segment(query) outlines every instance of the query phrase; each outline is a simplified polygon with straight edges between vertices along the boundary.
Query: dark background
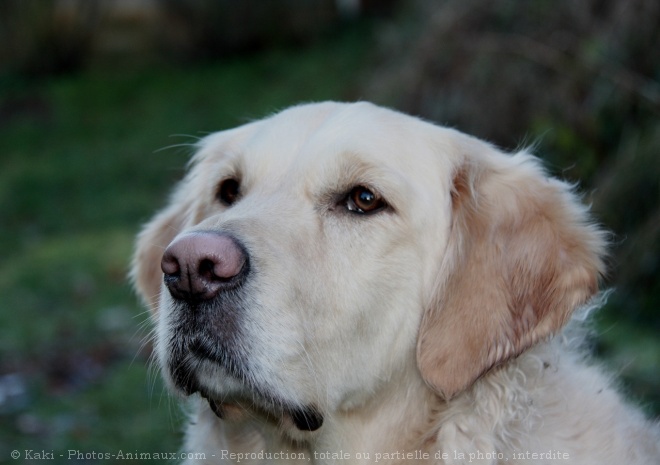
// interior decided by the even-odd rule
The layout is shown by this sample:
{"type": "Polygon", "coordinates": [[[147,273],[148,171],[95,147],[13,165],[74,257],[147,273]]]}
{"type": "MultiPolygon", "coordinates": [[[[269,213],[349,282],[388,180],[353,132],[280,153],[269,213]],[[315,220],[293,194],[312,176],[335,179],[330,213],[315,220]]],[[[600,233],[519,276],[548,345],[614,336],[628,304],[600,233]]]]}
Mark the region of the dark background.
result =
{"type": "Polygon", "coordinates": [[[231,127],[305,100],[371,100],[482,137],[509,151],[531,144],[553,174],[577,183],[600,222],[613,233],[610,270],[603,287],[614,289],[605,307],[595,315],[593,350],[622,381],[622,390],[651,414],[660,414],[660,279],[660,3],[656,0],[540,0],[536,1],[416,0],[134,0],[1,0],[0,5],[0,462],[11,462],[11,450],[42,449],[65,455],[70,448],[86,453],[178,451],[183,412],[164,390],[156,369],[149,367],[151,325],[126,280],[134,236],[180,176],[195,139],[210,132],[231,127]]]}

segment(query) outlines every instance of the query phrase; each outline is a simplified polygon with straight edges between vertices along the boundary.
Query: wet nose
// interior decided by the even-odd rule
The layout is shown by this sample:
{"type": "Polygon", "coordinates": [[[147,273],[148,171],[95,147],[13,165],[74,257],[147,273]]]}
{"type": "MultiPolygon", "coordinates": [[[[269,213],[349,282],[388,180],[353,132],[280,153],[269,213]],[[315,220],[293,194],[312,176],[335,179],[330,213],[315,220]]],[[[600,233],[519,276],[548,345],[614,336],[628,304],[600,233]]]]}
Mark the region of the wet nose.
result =
{"type": "Polygon", "coordinates": [[[207,301],[213,299],[223,290],[235,287],[240,282],[239,278],[245,274],[247,258],[245,251],[230,235],[209,231],[187,233],[177,237],[166,249],[161,261],[161,268],[164,274],[164,281],[170,293],[174,298],[192,303],[207,301]]]}

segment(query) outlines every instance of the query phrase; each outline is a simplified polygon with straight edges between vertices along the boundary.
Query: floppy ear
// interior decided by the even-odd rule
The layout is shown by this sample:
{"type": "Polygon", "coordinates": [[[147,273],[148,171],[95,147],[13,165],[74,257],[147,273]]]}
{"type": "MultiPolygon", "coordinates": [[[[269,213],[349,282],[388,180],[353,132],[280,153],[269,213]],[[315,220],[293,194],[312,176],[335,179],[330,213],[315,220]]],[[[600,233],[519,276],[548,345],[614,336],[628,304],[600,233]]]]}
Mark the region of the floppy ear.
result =
{"type": "Polygon", "coordinates": [[[157,304],[159,299],[163,274],[161,270],[161,260],[165,249],[170,243],[192,220],[193,203],[186,191],[187,180],[183,180],[172,198],[169,205],[144,226],[137,238],[132,264],[131,277],[135,287],[143,302],[155,313],[157,309],[157,304]]]}
{"type": "Polygon", "coordinates": [[[586,303],[597,291],[605,245],[603,233],[589,223],[587,209],[581,205],[567,184],[545,176],[536,159],[525,153],[507,157],[484,143],[472,141],[466,145],[468,154],[458,163],[453,174],[451,231],[447,251],[441,269],[441,276],[435,298],[423,317],[417,344],[417,362],[423,378],[438,394],[448,399],[465,389],[490,369],[505,362],[561,328],[576,307],[586,303]]]}

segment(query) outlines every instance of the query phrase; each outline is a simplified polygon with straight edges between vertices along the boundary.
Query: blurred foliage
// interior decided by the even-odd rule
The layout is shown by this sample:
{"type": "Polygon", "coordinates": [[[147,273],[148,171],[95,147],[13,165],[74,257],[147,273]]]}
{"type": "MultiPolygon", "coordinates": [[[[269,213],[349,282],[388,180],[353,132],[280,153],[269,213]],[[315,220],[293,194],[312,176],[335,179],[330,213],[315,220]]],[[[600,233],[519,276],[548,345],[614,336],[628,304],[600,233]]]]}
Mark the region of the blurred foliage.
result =
{"type": "Polygon", "coordinates": [[[96,1],[78,0],[69,0],[70,7],[63,15],[58,5],[63,2],[56,0],[1,0],[0,5],[0,72],[20,73],[26,75],[49,75],[55,73],[76,71],[82,68],[89,56],[93,35],[101,15],[100,3],[96,1]]]}
{"type": "Polygon", "coordinates": [[[0,5],[0,73],[11,73],[29,77],[76,72],[91,68],[139,68],[148,65],[187,64],[291,45],[306,46],[329,37],[340,27],[348,24],[358,16],[382,16],[391,14],[396,0],[240,0],[1,0],[0,5]]]}
{"type": "Polygon", "coordinates": [[[161,45],[165,48],[164,52],[174,58],[185,61],[205,59],[241,52],[260,50],[277,45],[296,43],[306,43],[317,39],[330,30],[337,20],[337,12],[334,0],[246,0],[238,2],[231,0],[158,0],[163,9],[165,23],[169,25],[160,37],[161,45]]]}

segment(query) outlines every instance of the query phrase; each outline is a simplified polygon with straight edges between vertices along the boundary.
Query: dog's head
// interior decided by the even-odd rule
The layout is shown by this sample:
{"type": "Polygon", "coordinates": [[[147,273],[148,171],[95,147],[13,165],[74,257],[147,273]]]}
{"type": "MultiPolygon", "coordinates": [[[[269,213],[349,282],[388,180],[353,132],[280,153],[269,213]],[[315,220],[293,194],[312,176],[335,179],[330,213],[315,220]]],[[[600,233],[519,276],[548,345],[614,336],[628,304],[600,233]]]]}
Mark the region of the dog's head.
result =
{"type": "Polygon", "coordinates": [[[457,132],[366,103],[350,104],[326,103],[294,107],[263,120],[209,136],[201,142],[189,172],[173,194],[169,205],[145,227],[138,240],[133,272],[136,286],[157,320],[157,352],[166,378],[174,388],[187,394],[199,392],[218,410],[222,404],[246,403],[305,431],[320,428],[324,414],[362,404],[416,360],[416,371],[437,394],[448,399],[470,386],[478,377],[559,330],[576,307],[586,302],[597,290],[605,241],[565,183],[546,177],[533,157],[524,153],[506,156],[487,144],[457,132]]]}

